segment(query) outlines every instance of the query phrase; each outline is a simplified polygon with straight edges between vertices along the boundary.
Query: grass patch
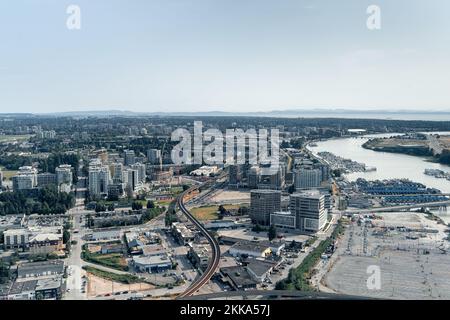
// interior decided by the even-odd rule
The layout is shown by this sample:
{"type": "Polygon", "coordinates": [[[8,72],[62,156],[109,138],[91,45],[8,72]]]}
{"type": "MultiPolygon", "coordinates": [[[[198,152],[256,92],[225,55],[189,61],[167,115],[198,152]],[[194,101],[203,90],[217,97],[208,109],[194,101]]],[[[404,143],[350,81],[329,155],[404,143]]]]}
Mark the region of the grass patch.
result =
{"type": "Polygon", "coordinates": [[[0,135],[0,142],[6,142],[19,141],[23,141],[27,140],[33,136],[31,135],[0,135]]]}
{"type": "MultiPolygon", "coordinates": [[[[214,206],[208,205],[210,206],[204,206],[192,209],[191,212],[198,220],[217,220],[218,218],[218,214],[217,214],[219,206],[217,205],[212,205],[214,206]]],[[[240,205],[224,205],[225,210],[236,210],[240,208],[240,205]]]]}
{"type": "Polygon", "coordinates": [[[2,170],[3,176],[5,180],[11,180],[11,178],[17,174],[17,171],[11,170],[2,170]]]}
{"type": "Polygon", "coordinates": [[[204,207],[200,207],[192,209],[191,212],[198,220],[214,220],[218,219],[218,213],[217,215],[218,207],[219,206],[202,206],[204,207]]]}
{"type": "Polygon", "coordinates": [[[122,271],[128,271],[129,268],[125,259],[124,259],[122,254],[118,253],[107,254],[93,253],[88,252],[88,250],[84,250],[82,253],[83,260],[100,265],[114,269],[122,271]]]}
{"type": "Polygon", "coordinates": [[[158,205],[163,207],[167,207],[171,204],[172,200],[162,200],[158,201],[155,201],[155,205],[158,205]]]}
{"type": "Polygon", "coordinates": [[[108,280],[125,284],[130,284],[137,283],[141,282],[138,276],[131,275],[126,274],[126,275],[112,273],[105,271],[89,266],[83,266],[83,269],[87,272],[104,279],[108,280]]]}
{"type": "Polygon", "coordinates": [[[164,212],[164,211],[163,207],[157,207],[150,209],[146,209],[145,213],[143,214],[141,219],[143,224],[157,217],[164,212]]]}

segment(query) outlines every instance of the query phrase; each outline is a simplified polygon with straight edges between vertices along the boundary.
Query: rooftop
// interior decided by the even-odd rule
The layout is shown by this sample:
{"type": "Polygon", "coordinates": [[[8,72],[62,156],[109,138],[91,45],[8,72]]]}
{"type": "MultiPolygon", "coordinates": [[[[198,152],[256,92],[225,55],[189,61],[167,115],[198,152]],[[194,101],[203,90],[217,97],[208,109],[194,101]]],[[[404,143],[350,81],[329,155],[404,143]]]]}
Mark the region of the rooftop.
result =
{"type": "Polygon", "coordinates": [[[133,257],[133,259],[134,263],[142,265],[154,265],[171,263],[171,261],[167,255],[155,255],[151,256],[138,256],[133,257]]]}
{"type": "Polygon", "coordinates": [[[320,193],[318,191],[316,192],[301,192],[292,194],[291,197],[297,197],[311,199],[317,199],[317,200],[323,197],[324,197],[324,195],[320,193]]]}
{"type": "Polygon", "coordinates": [[[16,294],[20,294],[24,292],[26,292],[35,291],[38,280],[29,280],[31,281],[18,282],[14,282],[9,291],[10,296],[11,295],[16,294]]]}
{"type": "Polygon", "coordinates": [[[17,274],[19,278],[26,277],[27,275],[36,274],[51,273],[55,273],[62,274],[64,271],[64,262],[59,260],[54,260],[50,261],[47,261],[27,263],[20,264],[17,268],[17,274]]]}
{"type": "Polygon", "coordinates": [[[242,241],[235,243],[232,247],[233,249],[238,250],[247,251],[260,252],[262,253],[268,249],[269,249],[269,246],[260,243],[248,241],[242,241]]]}
{"type": "Polygon", "coordinates": [[[62,283],[61,278],[53,278],[49,279],[41,279],[37,281],[36,287],[36,291],[47,290],[57,289],[60,288],[62,283]]]}
{"type": "Polygon", "coordinates": [[[279,190],[263,189],[255,189],[250,191],[252,194],[255,193],[264,194],[268,194],[281,193],[281,191],[279,190]]]}
{"type": "Polygon", "coordinates": [[[44,233],[46,234],[39,234],[30,239],[30,242],[40,242],[51,241],[55,241],[62,240],[62,235],[60,234],[44,233]]]}
{"type": "Polygon", "coordinates": [[[167,252],[166,251],[162,245],[158,244],[155,244],[151,245],[146,245],[142,247],[143,254],[144,256],[159,255],[160,255],[167,252]]]}
{"type": "Polygon", "coordinates": [[[247,268],[251,270],[256,276],[260,277],[269,272],[272,268],[276,266],[277,264],[276,262],[265,260],[249,259],[245,261],[247,262],[247,268]]]}
{"type": "Polygon", "coordinates": [[[220,269],[220,272],[226,276],[233,282],[235,286],[239,288],[244,287],[256,285],[257,283],[251,276],[245,267],[241,266],[234,266],[230,267],[225,267],[220,269]]]}

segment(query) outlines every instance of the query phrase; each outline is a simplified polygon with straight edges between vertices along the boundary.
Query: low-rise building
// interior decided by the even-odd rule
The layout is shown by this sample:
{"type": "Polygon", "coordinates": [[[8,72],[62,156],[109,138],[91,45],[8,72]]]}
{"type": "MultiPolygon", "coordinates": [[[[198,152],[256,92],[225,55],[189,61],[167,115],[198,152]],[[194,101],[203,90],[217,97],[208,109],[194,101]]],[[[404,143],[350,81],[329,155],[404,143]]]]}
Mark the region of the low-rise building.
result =
{"type": "Polygon", "coordinates": [[[145,256],[149,256],[162,255],[166,254],[167,251],[162,245],[158,244],[152,244],[150,245],[144,245],[142,248],[142,255],[145,256]]]}
{"type": "Polygon", "coordinates": [[[249,259],[244,262],[244,264],[247,270],[254,280],[260,283],[261,283],[265,282],[263,281],[268,278],[270,274],[277,265],[278,263],[273,261],[256,259],[249,259]]]}
{"type": "Polygon", "coordinates": [[[64,249],[63,239],[63,235],[58,233],[40,233],[30,238],[29,243],[29,249],[31,254],[48,254],[54,252],[59,251],[64,249]]]}
{"type": "Polygon", "coordinates": [[[101,212],[97,213],[89,219],[89,223],[90,227],[99,228],[105,228],[117,226],[136,225],[141,223],[142,214],[140,210],[136,211],[115,211],[101,212]]]}
{"type": "Polygon", "coordinates": [[[99,241],[106,240],[110,241],[115,240],[119,240],[121,236],[121,235],[120,231],[116,230],[106,230],[104,231],[97,231],[90,234],[86,236],[88,240],[95,241],[99,241]]]}
{"type": "Polygon", "coordinates": [[[271,254],[271,250],[269,246],[255,242],[247,241],[240,241],[235,244],[229,249],[229,253],[233,256],[235,257],[239,256],[260,257],[264,258],[270,255],[271,254]]]}
{"type": "Polygon", "coordinates": [[[0,219],[0,232],[4,232],[5,230],[19,228],[22,226],[23,222],[25,219],[25,215],[7,215],[5,216],[1,216],[0,219]]]}
{"type": "Polygon", "coordinates": [[[108,254],[119,253],[123,253],[124,249],[123,245],[120,243],[108,243],[110,244],[106,244],[102,245],[100,250],[101,254],[108,254]]]}
{"type": "Polygon", "coordinates": [[[57,278],[43,279],[38,280],[35,289],[35,294],[36,300],[57,300],[61,299],[63,290],[63,283],[61,277],[55,277],[57,278]]]}
{"type": "Polygon", "coordinates": [[[16,228],[12,229],[9,229],[3,232],[4,240],[4,248],[5,250],[14,249],[20,249],[18,248],[24,249],[28,246],[29,240],[29,231],[25,228],[16,228]]]}
{"type": "Polygon", "coordinates": [[[52,226],[46,227],[34,226],[32,227],[9,229],[4,232],[4,246],[5,250],[14,249],[21,249],[25,251],[31,250],[33,254],[49,253],[63,249],[62,237],[63,231],[63,226],[52,226]]]}
{"type": "Polygon", "coordinates": [[[7,295],[7,299],[10,300],[35,300],[36,285],[37,285],[38,280],[29,280],[31,281],[17,282],[17,281],[13,283],[7,295]]]}
{"type": "Polygon", "coordinates": [[[178,222],[174,222],[171,229],[172,233],[179,243],[185,245],[189,243],[190,242],[194,241],[195,237],[195,233],[184,225],[183,223],[178,222]]]}
{"type": "Polygon", "coordinates": [[[220,269],[220,273],[222,277],[222,281],[229,284],[234,290],[243,290],[256,289],[257,283],[258,283],[244,266],[234,266],[232,267],[224,267],[220,269]]]}
{"type": "Polygon", "coordinates": [[[133,256],[133,264],[137,271],[141,272],[156,273],[163,272],[172,268],[172,262],[170,258],[166,255],[154,255],[150,256],[133,256]]]}
{"type": "Polygon", "coordinates": [[[228,229],[235,229],[239,227],[239,226],[235,221],[231,220],[214,220],[204,224],[204,227],[209,230],[228,229]]]}
{"type": "Polygon", "coordinates": [[[203,245],[191,244],[188,246],[190,247],[187,256],[194,266],[195,267],[203,271],[208,267],[209,261],[209,250],[207,245],[203,245]]]}
{"type": "Polygon", "coordinates": [[[56,278],[41,279],[37,280],[17,281],[12,285],[9,291],[7,298],[9,300],[54,300],[61,299],[63,290],[63,283],[61,277],[54,277],[56,278]]]}
{"type": "Polygon", "coordinates": [[[19,264],[17,268],[17,279],[31,278],[35,278],[44,276],[48,276],[63,275],[64,273],[64,262],[60,260],[54,260],[50,261],[46,261],[19,264]]]}
{"type": "Polygon", "coordinates": [[[270,241],[266,240],[258,243],[262,246],[266,246],[270,248],[272,254],[278,256],[282,255],[281,254],[281,252],[285,247],[285,241],[283,240],[274,240],[270,241]]]}
{"type": "Polygon", "coordinates": [[[125,240],[130,254],[134,255],[145,254],[144,250],[152,250],[145,247],[150,247],[153,245],[158,245],[161,241],[157,233],[151,232],[135,231],[125,232],[125,240]]]}

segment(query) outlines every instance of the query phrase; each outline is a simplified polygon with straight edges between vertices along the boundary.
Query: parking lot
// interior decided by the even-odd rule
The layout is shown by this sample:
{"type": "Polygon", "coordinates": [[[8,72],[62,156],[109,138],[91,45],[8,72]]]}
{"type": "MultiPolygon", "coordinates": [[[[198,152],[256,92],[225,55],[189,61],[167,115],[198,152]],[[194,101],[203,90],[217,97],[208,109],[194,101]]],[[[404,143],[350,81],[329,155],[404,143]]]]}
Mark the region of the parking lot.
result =
{"type": "Polygon", "coordinates": [[[391,213],[382,215],[383,219],[376,221],[375,226],[384,226],[388,228],[371,227],[365,224],[359,225],[355,221],[346,228],[345,234],[339,243],[338,249],[329,262],[325,266],[329,271],[322,280],[322,284],[332,290],[339,293],[389,299],[450,299],[450,255],[448,251],[449,246],[447,241],[443,239],[443,231],[446,227],[426,218],[422,214],[408,213],[391,213]],[[381,288],[377,290],[368,290],[367,280],[372,273],[368,272],[368,266],[378,266],[380,271],[381,288]],[[425,228],[438,229],[438,233],[422,233],[408,232],[409,228],[425,228]]]}

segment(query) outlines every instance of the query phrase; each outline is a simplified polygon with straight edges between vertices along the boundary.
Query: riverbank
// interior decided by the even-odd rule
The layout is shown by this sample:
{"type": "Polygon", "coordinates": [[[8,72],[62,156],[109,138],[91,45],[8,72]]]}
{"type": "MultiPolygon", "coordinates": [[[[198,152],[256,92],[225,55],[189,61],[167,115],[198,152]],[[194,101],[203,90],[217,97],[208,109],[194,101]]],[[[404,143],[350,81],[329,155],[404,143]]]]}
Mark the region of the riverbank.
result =
{"type": "Polygon", "coordinates": [[[324,141],[319,141],[315,147],[308,146],[308,149],[317,156],[319,152],[330,152],[343,158],[351,159],[360,163],[364,163],[368,166],[377,168],[377,171],[370,171],[349,173],[345,173],[344,176],[349,182],[353,182],[360,178],[370,181],[380,180],[401,179],[407,179],[421,183],[429,187],[438,189],[445,193],[450,193],[450,182],[445,179],[438,179],[424,173],[426,169],[430,169],[441,170],[450,174],[450,166],[437,163],[432,157],[422,157],[400,153],[388,152],[378,152],[361,146],[372,138],[378,138],[382,139],[400,135],[400,133],[388,134],[371,135],[355,138],[350,138],[332,139],[324,141]]]}
{"type": "Polygon", "coordinates": [[[440,154],[435,155],[431,149],[427,146],[426,141],[419,142],[415,141],[413,143],[405,144],[400,143],[394,139],[387,139],[375,138],[369,140],[363,144],[362,143],[362,148],[378,152],[383,152],[403,154],[425,158],[427,161],[441,164],[450,166],[450,150],[445,150],[440,154]]]}

